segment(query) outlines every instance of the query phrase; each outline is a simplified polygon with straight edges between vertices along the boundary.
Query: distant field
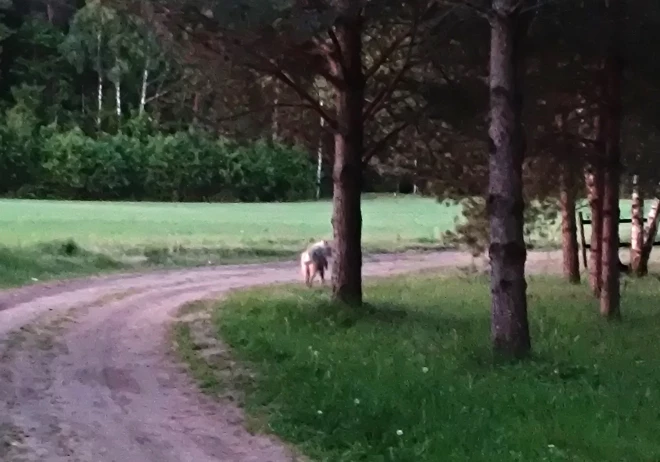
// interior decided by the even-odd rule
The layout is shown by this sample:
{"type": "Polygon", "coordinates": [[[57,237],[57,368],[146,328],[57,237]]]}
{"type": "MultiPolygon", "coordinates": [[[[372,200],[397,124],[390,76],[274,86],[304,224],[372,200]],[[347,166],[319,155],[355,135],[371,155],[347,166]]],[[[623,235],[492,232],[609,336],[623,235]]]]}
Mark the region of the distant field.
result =
{"type": "MultiPolygon", "coordinates": [[[[57,240],[73,239],[85,248],[123,252],[151,247],[232,248],[254,248],[297,249],[309,240],[332,237],[330,201],[295,203],[220,204],[120,203],[10,200],[1,200],[0,205],[0,242],[7,246],[20,247],[57,240]]],[[[364,200],[363,213],[364,244],[367,248],[384,249],[437,243],[442,234],[453,227],[459,208],[440,204],[432,199],[402,197],[364,200]]]]}
{"type": "MultiPolygon", "coordinates": [[[[290,257],[311,240],[331,237],[331,201],[292,203],[226,203],[210,204],[46,201],[36,200],[0,200],[0,286],[21,284],[35,279],[39,280],[133,268],[143,266],[186,266],[204,264],[216,264],[290,257]]],[[[433,199],[407,196],[365,196],[363,203],[363,244],[366,252],[384,252],[418,248],[441,247],[444,232],[454,229],[455,219],[460,216],[460,206],[439,203],[433,199]]],[[[557,245],[559,238],[557,224],[552,224],[545,238],[535,241],[536,245],[557,245]]],[[[621,201],[622,216],[630,216],[629,201],[621,201]]],[[[629,240],[629,226],[621,226],[621,235],[623,240],[629,240]]],[[[591,231],[586,228],[587,239],[591,231]]]]}

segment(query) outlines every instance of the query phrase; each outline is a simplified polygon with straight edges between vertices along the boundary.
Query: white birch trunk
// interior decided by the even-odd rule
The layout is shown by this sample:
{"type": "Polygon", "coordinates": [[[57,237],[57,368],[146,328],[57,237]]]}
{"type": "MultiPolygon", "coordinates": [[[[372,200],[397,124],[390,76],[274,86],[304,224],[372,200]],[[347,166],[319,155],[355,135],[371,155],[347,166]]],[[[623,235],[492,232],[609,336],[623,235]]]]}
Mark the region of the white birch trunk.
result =
{"type": "Polygon", "coordinates": [[[660,216],[660,199],[656,199],[647,217],[646,223],[646,227],[644,231],[645,238],[639,267],[637,273],[639,275],[644,275],[648,273],[648,264],[655,240],[657,235],[660,216]]]}
{"type": "Polygon", "coordinates": [[[633,178],[632,205],[631,206],[631,237],[630,260],[630,269],[634,274],[638,273],[642,257],[644,242],[644,201],[639,192],[638,177],[636,174],[633,178]]]}
{"type": "MultiPolygon", "coordinates": [[[[321,196],[321,188],[323,155],[324,125],[324,121],[323,117],[320,117],[320,133],[317,151],[317,163],[316,182],[317,186],[316,193],[316,199],[319,200],[321,196]]],[[[321,107],[323,106],[321,102],[321,107]]]]}
{"type": "Polygon", "coordinates": [[[102,118],[103,100],[103,92],[104,82],[102,70],[101,50],[102,38],[102,32],[99,30],[97,33],[97,66],[98,79],[97,98],[98,102],[97,113],[97,118],[96,123],[99,130],[101,129],[102,118]]]}
{"type": "Polygon", "coordinates": [[[148,71],[149,63],[149,58],[147,58],[143,72],[141,90],[140,96],[139,113],[140,116],[144,114],[146,106],[147,94],[148,89],[148,85],[149,69],[148,71]]]}

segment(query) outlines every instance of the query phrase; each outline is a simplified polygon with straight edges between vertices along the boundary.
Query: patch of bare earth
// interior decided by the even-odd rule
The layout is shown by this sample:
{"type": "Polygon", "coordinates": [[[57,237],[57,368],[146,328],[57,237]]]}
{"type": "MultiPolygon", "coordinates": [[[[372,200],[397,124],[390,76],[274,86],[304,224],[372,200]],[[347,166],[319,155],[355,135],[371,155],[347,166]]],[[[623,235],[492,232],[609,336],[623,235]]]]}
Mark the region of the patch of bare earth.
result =
{"type": "MultiPolygon", "coordinates": [[[[229,400],[217,401],[198,392],[196,386],[170,354],[167,332],[180,306],[193,301],[218,297],[232,289],[297,280],[298,272],[295,262],[255,265],[242,265],[106,277],[34,286],[0,293],[0,461],[159,462],[276,462],[297,460],[286,446],[270,437],[252,434],[245,429],[244,417],[238,406],[229,400]]],[[[365,257],[365,275],[378,276],[443,267],[469,266],[473,259],[457,251],[365,257]]],[[[209,360],[229,360],[221,344],[209,344],[206,353],[209,360]]],[[[530,267],[557,260],[555,255],[530,254],[530,267]]]]}

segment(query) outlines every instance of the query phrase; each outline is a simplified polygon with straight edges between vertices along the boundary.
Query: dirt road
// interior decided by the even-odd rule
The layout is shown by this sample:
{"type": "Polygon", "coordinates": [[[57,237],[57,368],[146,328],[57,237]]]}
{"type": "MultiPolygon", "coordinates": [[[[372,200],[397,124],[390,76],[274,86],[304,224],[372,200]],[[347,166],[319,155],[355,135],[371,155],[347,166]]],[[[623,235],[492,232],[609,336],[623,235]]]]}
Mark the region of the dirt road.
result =
{"type": "MultiPolygon", "coordinates": [[[[221,295],[228,290],[255,285],[290,281],[298,278],[296,263],[290,262],[262,265],[242,265],[106,277],[34,286],[0,293],[0,460],[10,462],[28,461],[135,462],[276,462],[297,460],[283,445],[267,437],[250,435],[243,427],[241,411],[230,405],[217,403],[197,392],[194,385],[168,353],[167,329],[177,310],[183,303],[221,295]]],[[[473,259],[455,251],[418,255],[396,255],[365,257],[365,275],[378,276],[441,267],[468,265],[473,259]]],[[[532,253],[529,258],[530,270],[539,270],[556,263],[556,254],[532,253]]]]}

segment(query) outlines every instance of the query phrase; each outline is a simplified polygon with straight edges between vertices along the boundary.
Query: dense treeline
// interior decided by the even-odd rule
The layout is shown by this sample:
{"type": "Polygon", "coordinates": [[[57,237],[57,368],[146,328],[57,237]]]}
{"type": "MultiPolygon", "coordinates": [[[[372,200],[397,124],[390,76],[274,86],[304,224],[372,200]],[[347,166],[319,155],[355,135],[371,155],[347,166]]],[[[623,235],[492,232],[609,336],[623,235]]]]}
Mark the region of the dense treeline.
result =
{"type": "Polygon", "coordinates": [[[78,128],[61,132],[51,127],[44,127],[33,134],[25,135],[0,126],[0,194],[14,197],[91,200],[215,201],[280,201],[303,200],[313,197],[315,186],[314,170],[306,154],[301,150],[270,142],[238,143],[225,139],[214,138],[203,132],[179,132],[172,134],[155,133],[145,134],[132,133],[102,134],[95,138],[86,135],[78,128]]]}
{"type": "Polygon", "coordinates": [[[261,132],[239,137],[238,130],[215,130],[199,121],[184,89],[176,88],[183,102],[170,99],[176,86],[193,78],[174,51],[159,45],[151,32],[137,16],[122,14],[97,2],[77,5],[48,3],[45,12],[36,3],[1,10],[3,22],[2,84],[0,106],[5,116],[0,124],[0,195],[14,197],[95,200],[223,201],[285,201],[313,198],[316,189],[315,168],[307,151],[291,142],[266,139],[261,132]]]}

